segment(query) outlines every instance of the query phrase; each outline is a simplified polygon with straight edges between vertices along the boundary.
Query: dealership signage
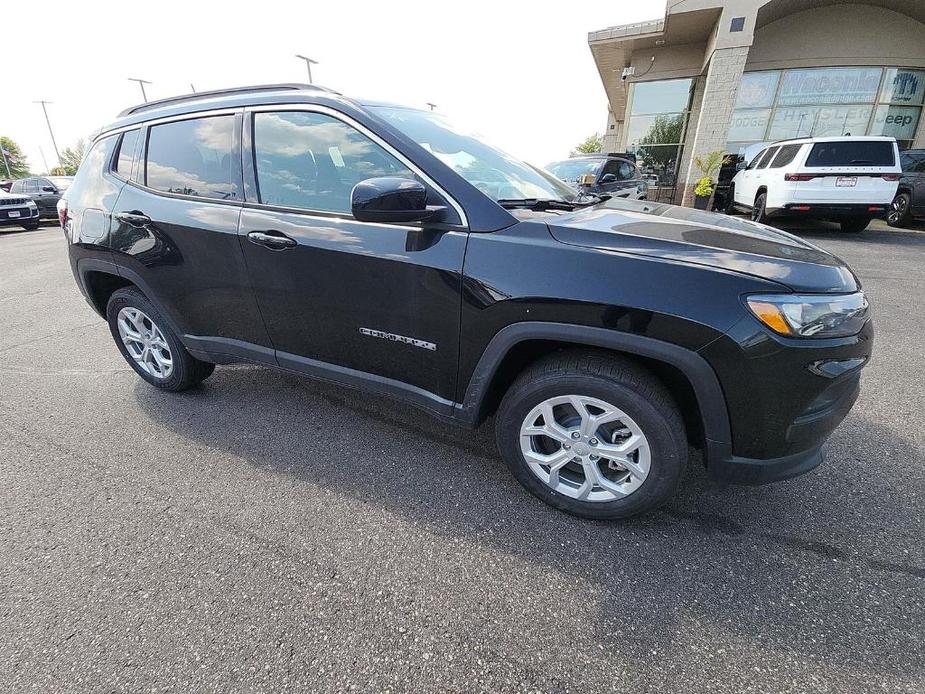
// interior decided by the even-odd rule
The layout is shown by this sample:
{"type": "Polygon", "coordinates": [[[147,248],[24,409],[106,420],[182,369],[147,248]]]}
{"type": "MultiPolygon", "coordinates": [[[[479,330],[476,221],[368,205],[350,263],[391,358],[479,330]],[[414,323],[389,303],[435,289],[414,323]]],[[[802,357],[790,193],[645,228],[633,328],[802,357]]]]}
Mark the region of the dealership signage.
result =
{"type": "Polygon", "coordinates": [[[784,75],[777,102],[781,106],[827,103],[837,104],[846,103],[870,103],[874,101],[879,89],[882,72],[882,68],[835,68],[824,69],[789,70],[784,75]]]}

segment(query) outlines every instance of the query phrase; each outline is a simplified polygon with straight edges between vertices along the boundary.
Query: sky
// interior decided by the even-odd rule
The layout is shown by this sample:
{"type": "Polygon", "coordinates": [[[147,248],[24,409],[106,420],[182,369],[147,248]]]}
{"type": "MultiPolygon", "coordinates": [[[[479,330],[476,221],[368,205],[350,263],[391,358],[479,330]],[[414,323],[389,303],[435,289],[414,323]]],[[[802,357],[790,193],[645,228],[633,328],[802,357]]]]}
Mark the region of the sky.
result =
{"type": "Polygon", "coordinates": [[[190,83],[199,91],[252,84],[307,81],[305,64],[293,56],[300,53],[320,62],[312,68],[315,83],[334,89],[349,97],[375,99],[422,107],[432,101],[441,113],[473,129],[491,143],[539,166],[566,155],[589,134],[603,131],[606,124],[606,97],[587,43],[587,32],[664,16],[665,0],[585,0],[579,4],[472,0],[465,3],[402,1],[281,2],[268,0],[256,3],[176,1],[140,2],[49,1],[40,12],[27,2],[4,3],[0,23],[8,27],[30,26],[35,30],[3,32],[5,65],[0,93],[0,134],[13,138],[23,149],[34,173],[55,165],[54,150],[38,99],[49,100],[48,113],[59,151],[114,119],[119,111],[142,100],[139,87],[129,77],[146,78],[149,100],[190,92],[190,83]]]}

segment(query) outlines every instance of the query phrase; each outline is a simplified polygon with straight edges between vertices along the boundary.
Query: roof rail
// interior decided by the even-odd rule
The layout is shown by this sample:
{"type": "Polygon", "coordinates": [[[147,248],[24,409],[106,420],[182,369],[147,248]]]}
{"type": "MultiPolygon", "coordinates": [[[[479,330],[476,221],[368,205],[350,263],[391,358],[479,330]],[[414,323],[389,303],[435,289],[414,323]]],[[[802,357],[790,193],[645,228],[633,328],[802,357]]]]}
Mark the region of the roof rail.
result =
{"type": "Polygon", "coordinates": [[[125,109],[118,114],[119,118],[144,111],[168,105],[206,98],[253,92],[292,90],[313,90],[336,93],[329,89],[317,85],[298,83],[282,83],[276,84],[255,85],[200,92],[170,97],[135,105],[125,109]]]}

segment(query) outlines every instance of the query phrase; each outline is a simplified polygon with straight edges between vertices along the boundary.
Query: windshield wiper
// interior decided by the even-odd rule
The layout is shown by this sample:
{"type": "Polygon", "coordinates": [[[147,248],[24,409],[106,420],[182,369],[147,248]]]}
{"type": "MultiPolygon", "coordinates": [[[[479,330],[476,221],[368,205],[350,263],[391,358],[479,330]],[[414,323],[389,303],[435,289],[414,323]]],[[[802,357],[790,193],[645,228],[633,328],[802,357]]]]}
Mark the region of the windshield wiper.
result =
{"type": "Polygon", "coordinates": [[[506,209],[523,208],[537,211],[552,210],[560,210],[571,211],[575,209],[576,204],[570,202],[552,199],[525,198],[521,199],[501,199],[497,201],[499,205],[506,209]]]}

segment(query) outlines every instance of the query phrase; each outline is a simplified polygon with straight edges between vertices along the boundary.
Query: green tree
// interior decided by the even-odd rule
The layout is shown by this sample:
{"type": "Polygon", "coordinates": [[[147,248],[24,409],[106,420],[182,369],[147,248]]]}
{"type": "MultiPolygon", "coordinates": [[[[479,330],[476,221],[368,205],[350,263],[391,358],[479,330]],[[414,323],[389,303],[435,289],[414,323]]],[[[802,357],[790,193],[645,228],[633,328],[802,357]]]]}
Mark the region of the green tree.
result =
{"type": "Polygon", "coordinates": [[[86,144],[83,139],[79,139],[72,147],[65,148],[61,154],[61,166],[64,170],[66,175],[72,176],[76,174],[78,168],[84,156],[86,148],[86,144]]]}
{"type": "Polygon", "coordinates": [[[576,147],[575,152],[588,154],[601,152],[603,144],[601,136],[596,132],[588,137],[576,147]]]}
{"type": "Polygon", "coordinates": [[[30,175],[29,166],[26,158],[21,149],[13,140],[6,136],[0,136],[0,146],[4,151],[5,155],[6,165],[3,162],[4,156],[0,156],[0,177],[15,179],[28,177],[30,175]],[[9,171],[6,170],[8,165],[9,171]]]}
{"type": "Polygon", "coordinates": [[[678,146],[681,140],[684,123],[684,118],[682,114],[672,116],[664,115],[655,116],[652,124],[638,143],[643,149],[643,164],[647,167],[658,170],[663,174],[674,171],[678,150],[678,146]]]}

